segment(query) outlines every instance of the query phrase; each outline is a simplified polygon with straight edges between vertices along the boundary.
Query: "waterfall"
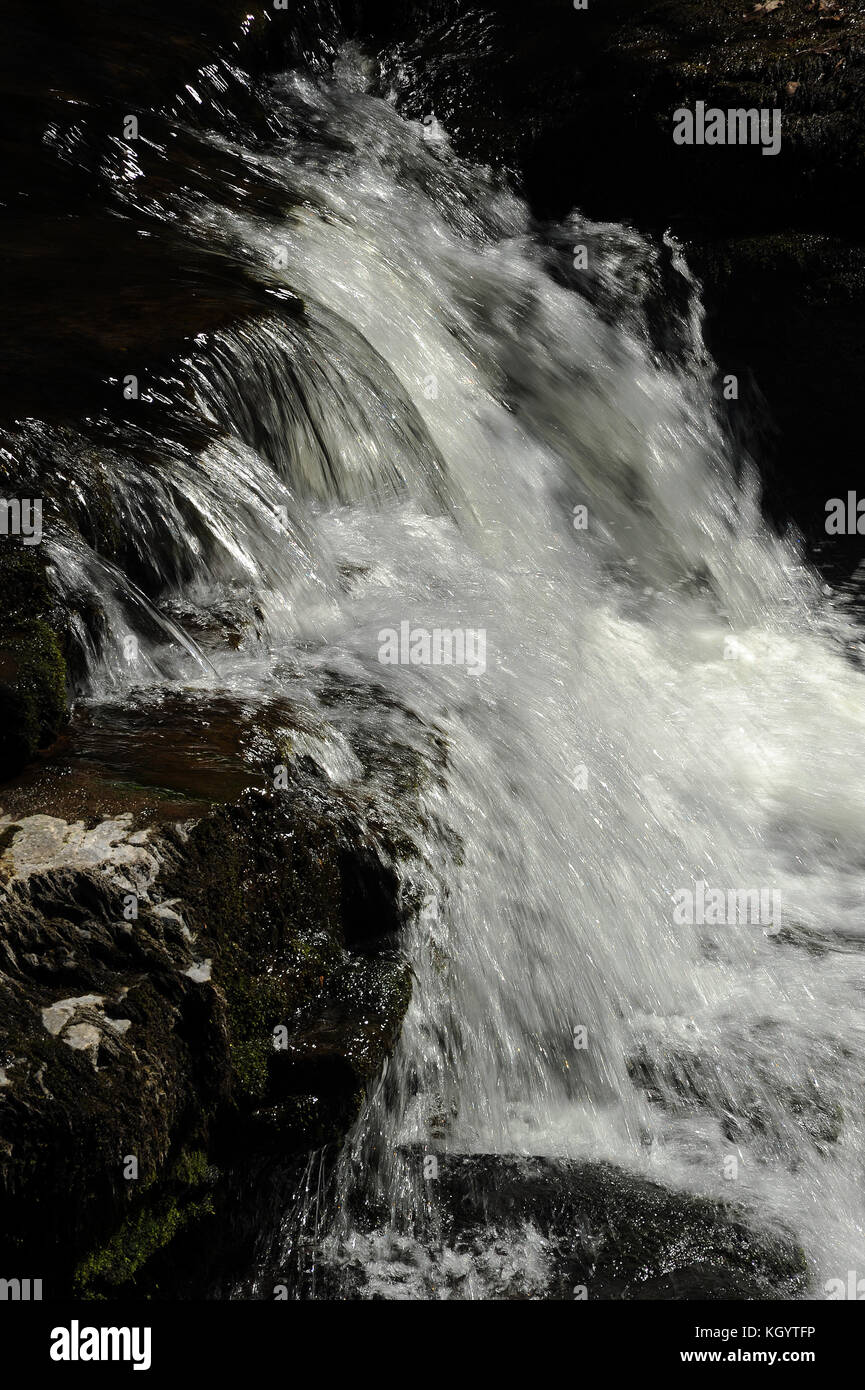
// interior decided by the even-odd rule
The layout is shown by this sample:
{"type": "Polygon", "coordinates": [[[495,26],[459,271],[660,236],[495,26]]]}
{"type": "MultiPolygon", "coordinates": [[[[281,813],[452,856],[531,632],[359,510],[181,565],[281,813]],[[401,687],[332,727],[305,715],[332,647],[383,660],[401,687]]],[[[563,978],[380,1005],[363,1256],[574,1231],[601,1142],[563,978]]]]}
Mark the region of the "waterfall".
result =
{"type": "MultiPolygon", "coordinates": [[[[332,79],[292,73],[273,84],[272,139],[212,138],[280,196],[281,216],[199,200],[182,211],[192,233],[247,265],[273,295],[273,313],[212,334],[179,363],[175,391],[207,420],[213,438],[143,470],[118,450],[116,480],[141,583],[109,569],[76,537],[51,541],[54,579],[69,596],[83,588],[102,594],[106,632],[86,642],[88,700],[179,685],[265,696],[285,684],[327,719],[334,749],[350,747],[356,726],[322,699],[332,674],[372,696],[350,714],[369,740],[388,743],[391,701],[411,713],[442,753],[419,785],[422,861],[400,867],[424,892],[405,946],[416,982],[400,1045],[331,1175],[315,1159],[280,1234],[282,1259],[304,1297],[326,1284],[365,1296],[488,1296],[519,1275],[526,1290],[544,1286],[544,1234],[522,1225],[508,1250],[496,1230],[467,1263],[439,1238],[438,1161],[454,1155],[536,1156],[563,1163],[601,1159],[673,1189],[728,1199],[797,1233],[817,1286],[865,1262],[863,1183],[865,924],[865,712],[857,630],[800,559],[794,537],[777,537],[762,521],[752,467],[724,437],[702,334],[699,293],[675,244],[653,245],[627,228],[589,223],[576,212],[562,226],[538,226],[515,193],[454,155],[439,125],[403,121],[391,102],[370,94],[364,55],[345,48],[332,79]],[[183,615],[228,609],[248,619],[236,648],[202,647],[183,634],[183,615]],[[669,352],[654,344],[645,304],[662,275],[676,277],[683,305],[669,352]],[[135,665],[122,656],[129,633],[141,654],[135,665]],[[576,247],[589,246],[590,271],[577,268],[576,247]]],[[[352,781],[354,760],[320,755],[327,775],[352,781]]]]}

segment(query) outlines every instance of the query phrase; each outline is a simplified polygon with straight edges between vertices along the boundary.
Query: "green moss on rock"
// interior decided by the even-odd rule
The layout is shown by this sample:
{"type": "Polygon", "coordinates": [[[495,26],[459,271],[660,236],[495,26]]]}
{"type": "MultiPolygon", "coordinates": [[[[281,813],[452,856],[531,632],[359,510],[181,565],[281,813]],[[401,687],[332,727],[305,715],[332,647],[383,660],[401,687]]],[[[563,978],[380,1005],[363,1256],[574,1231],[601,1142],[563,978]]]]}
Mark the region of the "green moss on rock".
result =
{"type": "Polygon", "coordinates": [[[106,1243],[90,1252],[76,1268],[72,1286],[78,1295],[97,1296],[101,1285],[120,1286],[132,1282],[152,1256],[169,1245],[184,1228],[214,1213],[213,1198],[206,1196],[201,1200],[184,1203],[174,1198],[166,1199],[128,1219],[106,1243]]]}
{"type": "MultiPolygon", "coordinates": [[[[43,747],[55,740],[66,719],[66,666],[57,635],[48,619],[51,603],[42,560],[29,548],[22,547],[0,551],[0,778],[11,776],[43,747]]],[[[0,544],[10,545],[10,538],[2,537],[0,544]]]]}
{"type": "Polygon", "coordinates": [[[214,976],[226,999],[231,1058],[240,1105],[259,1101],[265,1094],[274,1031],[322,991],[326,978],[343,962],[340,849],[337,835],[325,816],[287,814],[288,806],[278,798],[251,791],[234,806],[218,808],[194,827],[184,851],[182,879],[178,886],[188,904],[190,925],[212,943],[215,963],[214,976]]]}

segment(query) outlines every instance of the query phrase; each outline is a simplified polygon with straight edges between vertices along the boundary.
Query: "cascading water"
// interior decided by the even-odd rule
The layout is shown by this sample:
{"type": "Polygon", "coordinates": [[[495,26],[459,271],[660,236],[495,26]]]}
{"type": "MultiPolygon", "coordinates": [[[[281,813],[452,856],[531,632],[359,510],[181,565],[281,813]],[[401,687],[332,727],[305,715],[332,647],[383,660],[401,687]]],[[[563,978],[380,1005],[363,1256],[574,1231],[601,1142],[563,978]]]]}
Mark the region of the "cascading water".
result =
{"type": "MultiPolygon", "coordinates": [[[[855,628],[826,602],[793,546],[764,528],[747,466],[733,458],[713,409],[712,368],[700,339],[699,299],[673,246],[662,252],[688,292],[676,361],[653,350],[642,306],[662,255],[628,230],[583,222],[538,230],[520,200],[453,156],[439,126],[408,123],[365,90],[364,59],[346,49],[332,81],[291,75],[273,90],[275,139],[265,148],[232,148],[270,187],[285,188],[285,216],[267,220],[201,202],[182,211],[196,233],[249,262],[276,292],[272,317],[218,335],[184,364],[190,388],[222,439],[175,463],[169,478],[116,468],[141,553],[159,557],[164,589],[159,613],[139,622],[144,600],[72,540],[53,545],[60,586],[98,589],[117,640],[90,651],[90,699],[173,681],[258,697],[291,686],[313,708],[332,673],[374,696],[352,713],[369,739],[389,740],[391,700],[412,713],[446,753],[419,791],[424,863],[410,866],[426,893],[405,948],[416,979],[401,1042],[332,1179],[319,1190],[316,1170],[285,1217],[282,1256],[301,1294],[315,1294],[315,1270],[363,1296],[475,1296],[544,1288],[544,1239],[524,1228],[510,1253],[491,1241],[465,1265],[438,1239],[435,1167],[424,1158],[462,1153],[604,1159],[677,1189],[729,1198],[793,1230],[807,1252],[815,1289],[865,1262],[862,1168],[865,1073],[863,893],[865,889],[865,704],[855,628]],[[760,890],[777,895],[771,921],[678,922],[673,896],[702,882],[725,893],[760,890]],[[230,604],[254,615],[238,647],[180,659],[182,613],[230,604]],[[388,637],[407,630],[464,634],[464,663],[381,659],[388,637]],[[120,633],[138,633],[144,665],[124,664],[120,633]],[[573,245],[591,245],[591,277],[571,266],[573,245]]],[[[328,707],[327,775],[350,784],[357,773],[348,714],[328,707]]]]}

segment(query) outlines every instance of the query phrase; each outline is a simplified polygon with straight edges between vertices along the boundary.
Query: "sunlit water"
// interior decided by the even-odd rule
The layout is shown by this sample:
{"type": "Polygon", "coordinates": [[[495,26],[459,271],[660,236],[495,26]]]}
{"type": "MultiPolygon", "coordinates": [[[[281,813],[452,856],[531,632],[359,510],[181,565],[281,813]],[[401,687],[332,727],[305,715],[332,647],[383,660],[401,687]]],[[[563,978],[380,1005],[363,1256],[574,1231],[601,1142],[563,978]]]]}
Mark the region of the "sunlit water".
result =
{"type": "MultiPolygon", "coordinates": [[[[366,95],[363,61],[347,51],[332,83],[289,75],[273,92],[282,136],[245,157],[286,191],[283,221],[245,219],[214,205],[183,210],[197,230],[303,300],[303,319],[277,299],[272,319],[228,331],[185,365],[203,410],[223,428],[224,442],[177,462],[169,481],[117,465],[117,487],[167,581],[159,616],[96,558],[69,542],[53,552],[61,582],[100,591],[115,639],[90,655],[93,699],[148,680],[267,693],[291,683],[312,708],[327,671],[365,688],[383,687],[442,739],[447,763],[419,791],[430,830],[419,868],[427,896],[405,945],[416,976],[398,1055],[357,1126],[337,1180],[383,1198],[392,1215],[377,1232],[355,1233],[349,1216],[316,1207],[320,1260],[364,1263],[369,1294],[419,1295],[441,1282],[422,1234],[437,1199],[418,1155],[442,1150],[606,1158],[671,1186],[740,1200],[763,1222],[786,1222],[806,1247],[817,1297],[825,1279],[865,1267],[863,1136],[865,1105],[865,686],[855,659],[857,634],[831,607],[789,543],[764,529],[745,460],[732,458],[716,414],[696,292],[674,247],[672,273],[685,278],[677,360],[660,361],[649,345],[642,305],[660,254],[625,229],[583,223],[538,230],[521,201],[454,157],[439,126],[404,123],[388,103],[366,95]],[[406,624],[484,634],[484,658],[462,666],[381,663],[382,631],[406,624]],[[701,881],[721,890],[763,889],[777,893],[776,921],[677,923],[672,895],[701,881]],[[185,655],[175,618],[180,603],[204,610],[227,600],[256,608],[254,628],[235,652],[185,655]],[[121,634],[139,633],[139,664],[123,660],[121,634]],[[572,268],[576,245],[590,246],[590,272],[572,268]]],[[[382,743],[389,738],[389,710],[374,703],[364,717],[382,743]]],[[[321,759],[335,781],[358,775],[351,756],[321,759]]],[[[335,749],[348,746],[339,713],[327,709],[335,749]]],[[[543,1270],[544,1250],[528,1241],[519,1258],[543,1270]]],[[[478,1297],[492,1284],[479,1268],[466,1286],[478,1297]]],[[[286,1214],[286,1258],[297,1230],[286,1214]]]]}

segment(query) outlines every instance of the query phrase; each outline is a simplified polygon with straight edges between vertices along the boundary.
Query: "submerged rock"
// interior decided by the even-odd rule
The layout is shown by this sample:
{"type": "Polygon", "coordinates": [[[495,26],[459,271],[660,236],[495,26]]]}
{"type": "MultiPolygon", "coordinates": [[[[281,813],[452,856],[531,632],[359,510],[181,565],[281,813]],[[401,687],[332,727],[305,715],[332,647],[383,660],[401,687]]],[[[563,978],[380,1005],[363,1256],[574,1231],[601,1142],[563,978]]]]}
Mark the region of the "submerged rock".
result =
{"type": "Polygon", "coordinates": [[[316,1269],[319,1297],[471,1299],[650,1300],[750,1300],[795,1297],[807,1287],[807,1265],[801,1248],[787,1230],[764,1227],[745,1207],[676,1191],[606,1163],[490,1154],[438,1154],[434,1179],[430,1179],[432,1220],[429,1228],[409,1236],[374,1227],[360,1215],[357,1232],[346,1250],[326,1249],[316,1269]]]}
{"type": "MultiPolygon", "coordinates": [[[[659,1055],[642,1045],[628,1062],[632,1079],[646,1091],[651,1101],[671,1114],[686,1115],[698,1112],[717,1118],[722,1135],[733,1145],[743,1145],[758,1162],[782,1164],[794,1172],[811,1150],[822,1153],[841,1138],[844,1128],[843,1092],[833,1093],[819,1083],[816,1055],[806,1059],[800,1067],[780,1071],[776,1057],[739,1057],[738,1062],[721,1069],[709,1051],[667,1046],[659,1055]]],[[[831,1076],[839,1060],[831,1054],[843,1054],[843,1044],[814,1045],[827,1053],[826,1070],[831,1076]]]]}
{"type": "Polygon", "coordinates": [[[440,1162],[446,1220],[444,1237],[456,1251],[489,1241],[489,1230],[503,1240],[518,1238],[520,1232],[536,1231],[544,1242],[545,1297],[603,1299],[749,1299],[790,1297],[804,1288],[807,1268],[802,1250],[787,1232],[755,1228],[751,1215],[735,1205],[677,1192],[606,1164],[482,1155],[445,1157],[440,1162]]]}

